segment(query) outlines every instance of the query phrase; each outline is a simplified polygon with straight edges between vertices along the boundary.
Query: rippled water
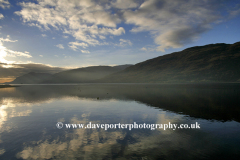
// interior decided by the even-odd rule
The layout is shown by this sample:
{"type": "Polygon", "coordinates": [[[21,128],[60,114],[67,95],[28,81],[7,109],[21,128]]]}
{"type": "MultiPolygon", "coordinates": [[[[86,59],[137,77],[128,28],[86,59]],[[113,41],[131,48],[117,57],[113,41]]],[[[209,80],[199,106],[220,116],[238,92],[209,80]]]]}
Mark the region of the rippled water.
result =
{"type": "Polygon", "coordinates": [[[147,85],[139,84],[81,84],[79,85],[25,85],[13,88],[0,88],[0,159],[96,159],[136,159],[143,160],[166,159],[240,159],[240,84],[227,84],[169,85],[151,84],[147,85]],[[110,124],[120,123],[125,124],[129,124],[135,122],[139,124],[166,124],[170,123],[181,124],[190,124],[199,122],[201,129],[158,129],[154,130],[146,129],[110,129],[106,130],[102,129],[69,129],[65,128],[59,129],[55,126],[57,122],[83,124],[93,123],[110,124]]]}

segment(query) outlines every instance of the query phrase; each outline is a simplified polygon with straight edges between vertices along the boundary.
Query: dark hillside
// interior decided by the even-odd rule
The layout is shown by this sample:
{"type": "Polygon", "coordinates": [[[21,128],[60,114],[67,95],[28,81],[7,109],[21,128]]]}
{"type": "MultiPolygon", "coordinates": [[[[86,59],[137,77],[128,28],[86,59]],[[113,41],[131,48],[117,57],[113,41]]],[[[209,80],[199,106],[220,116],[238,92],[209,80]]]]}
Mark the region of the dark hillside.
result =
{"type": "Polygon", "coordinates": [[[233,44],[212,44],[204,46],[199,46],[186,49],[180,52],[174,52],[174,53],[162,56],[145,61],[129,67],[122,71],[117,73],[112,74],[108,76],[101,80],[101,82],[111,82],[144,83],[165,83],[198,82],[240,82],[240,42],[233,44]]]}

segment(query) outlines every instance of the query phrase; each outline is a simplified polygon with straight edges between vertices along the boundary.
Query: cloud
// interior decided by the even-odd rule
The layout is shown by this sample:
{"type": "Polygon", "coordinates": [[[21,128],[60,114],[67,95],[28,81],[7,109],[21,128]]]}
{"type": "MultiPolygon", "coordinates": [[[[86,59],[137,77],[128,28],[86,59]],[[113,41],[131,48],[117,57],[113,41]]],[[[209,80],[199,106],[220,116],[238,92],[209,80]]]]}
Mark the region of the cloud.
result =
{"type": "MultiPolygon", "coordinates": [[[[133,27],[129,30],[133,33],[144,32],[150,32],[156,46],[155,51],[164,51],[169,48],[178,48],[197,40],[201,34],[210,30],[214,23],[218,23],[225,17],[230,15],[235,16],[240,14],[239,7],[233,7],[233,10],[229,12],[227,16],[223,16],[227,10],[224,3],[229,1],[225,0],[210,0],[203,0],[199,1],[193,0],[143,0],[139,1],[135,0],[103,0],[99,1],[91,0],[57,0],[36,0],[36,2],[29,1],[20,3],[22,9],[14,13],[22,17],[23,22],[31,26],[35,26],[42,30],[55,30],[62,31],[63,34],[73,36],[78,43],[83,43],[89,46],[106,45],[111,43],[105,42],[108,37],[124,35],[126,32],[124,28],[133,27]]],[[[76,50],[78,45],[69,45],[74,50],[76,50]]]]}
{"type": "Polygon", "coordinates": [[[0,149],[0,155],[4,154],[5,153],[5,149],[0,149]]]}
{"type": "Polygon", "coordinates": [[[230,16],[230,18],[232,18],[240,14],[240,4],[236,5],[234,9],[230,10],[229,14],[230,16]]]}
{"type": "Polygon", "coordinates": [[[47,35],[45,34],[41,34],[42,37],[47,37],[47,35]]]}
{"type": "Polygon", "coordinates": [[[139,5],[137,3],[132,0],[116,0],[116,1],[111,3],[112,6],[116,8],[123,9],[135,8],[139,5]]]}
{"type": "Polygon", "coordinates": [[[162,51],[169,48],[178,48],[195,40],[203,33],[211,29],[211,24],[218,21],[221,17],[218,11],[220,5],[218,0],[209,1],[181,0],[176,1],[174,0],[164,0],[160,1],[156,0],[146,0],[138,9],[134,11],[130,10],[126,10],[123,15],[126,23],[136,25],[130,32],[135,32],[150,31],[154,40],[154,42],[158,45],[157,50],[162,51]]]}
{"type": "Polygon", "coordinates": [[[102,39],[106,39],[106,37],[101,35],[99,35],[99,38],[102,39]]]}
{"type": "Polygon", "coordinates": [[[106,8],[95,1],[89,0],[80,0],[82,1],[74,0],[70,1],[64,0],[60,0],[56,1],[52,0],[37,0],[37,2],[24,2],[20,3],[22,10],[15,12],[17,15],[21,16],[24,22],[29,25],[34,26],[48,30],[52,29],[61,30],[63,33],[68,34],[83,42],[93,46],[103,44],[98,40],[103,40],[103,36],[108,35],[120,35],[126,33],[123,27],[117,28],[117,24],[121,22],[120,17],[116,14],[112,14],[110,10],[106,9],[106,8]],[[99,39],[97,38],[99,35],[99,39]]]}
{"type": "Polygon", "coordinates": [[[0,13],[0,19],[3,19],[4,18],[3,14],[0,13]]]}
{"type": "Polygon", "coordinates": [[[41,57],[43,57],[43,55],[38,55],[41,57]]]}
{"type": "Polygon", "coordinates": [[[88,45],[87,43],[83,43],[82,41],[82,43],[76,42],[69,42],[69,45],[68,45],[72,50],[77,51],[78,50],[78,46],[79,47],[85,48],[89,46],[88,45]]]}
{"type": "Polygon", "coordinates": [[[3,39],[5,38],[0,38],[0,41],[3,42],[17,42],[19,40],[10,40],[10,35],[7,35],[7,38],[3,39]]]}
{"type": "Polygon", "coordinates": [[[64,46],[62,44],[59,44],[55,46],[59,48],[61,49],[64,49],[64,46]]]}
{"type": "Polygon", "coordinates": [[[120,46],[123,47],[127,45],[132,46],[132,42],[130,40],[124,39],[119,39],[120,43],[119,41],[119,44],[115,44],[116,46],[120,46]]]}
{"type": "Polygon", "coordinates": [[[91,53],[87,50],[81,50],[82,53],[91,53]]]}
{"type": "Polygon", "coordinates": [[[143,51],[148,52],[152,52],[156,51],[156,46],[154,45],[146,45],[146,46],[141,48],[140,50],[143,51]]]}
{"type": "Polygon", "coordinates": [[[28,53],[30,52],[24,51],[26,52],[15,51],[8,49],[3,45],[3,42],[17,42],[17,40],[10,40],[10,36],[8,34],[7,38],[3,39],[5,38],[0,38],[0,63],[12,63],[15,61],[9,61],[4,58],[9,57],[13,57],[20,56],[28,58],[29,58],[33,57],[28,53]]]}
{"type": "Polygon", "coordinates": [[[29,55],[29,52],[25,52],[27,51],[23,52],[15,51],[7,49],[6,52],[7,50],[8,54],[7,56],[11,57],[22,56],[27,58],[31,58],[33,56],[29,55]]]}
{"type": "Polygon", "coordinates": [[[139,50],[146,51],[148,50],[144,47],[139,50]]]}
{"type": "Polygon", "coordinates": [[[11,7],[10,6],[10,2],[9,4],[8,0],[0,0],[0,7],[4,9],[7,8],[11,7]]]}

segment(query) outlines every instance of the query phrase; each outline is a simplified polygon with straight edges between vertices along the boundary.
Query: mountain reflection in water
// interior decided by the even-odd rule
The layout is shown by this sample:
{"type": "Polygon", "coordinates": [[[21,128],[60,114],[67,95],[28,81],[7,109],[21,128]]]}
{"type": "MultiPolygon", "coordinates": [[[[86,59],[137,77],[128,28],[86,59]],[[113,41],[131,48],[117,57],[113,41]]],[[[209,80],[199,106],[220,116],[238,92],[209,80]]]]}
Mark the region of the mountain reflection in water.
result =
{"type": "Polygon", "coordinates": [[[211,159],[219,157],[224,158],[239,159],[240,155],[240,140],[239,136],[240,130],[240,101],[239,97],[240,89],[239,84],[185,84],[173,85],[151,84],[82,84],[78,85],[25,85],[15,88],[0,88],[0,159],[162,159],[211,159]],[[139,124],[143,123],[154,124],[170,123],[183,124],[200,123],[201,129],[178,129],[174,130],[170,129],[165,130],[161,129],[154,130],[144,129],[109,129],[106,131],[102,129],[56,129],[56,122],[83,124],[94,123],[108,123],[112,124],[117,123],[127,124],[135,122],[139,124]]]}

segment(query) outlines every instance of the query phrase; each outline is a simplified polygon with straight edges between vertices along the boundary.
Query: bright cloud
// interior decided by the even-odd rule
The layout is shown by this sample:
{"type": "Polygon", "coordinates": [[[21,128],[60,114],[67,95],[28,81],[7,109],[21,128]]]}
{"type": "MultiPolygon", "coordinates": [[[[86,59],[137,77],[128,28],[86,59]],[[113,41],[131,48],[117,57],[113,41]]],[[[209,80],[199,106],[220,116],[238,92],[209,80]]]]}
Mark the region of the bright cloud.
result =
{"type": "Polygon", "coordinates": [[[144,47],[139,50],[146,51],[147,51],[147,48],[144,47]]]}
{"type": "Polygon", "coordinates": [[[132,46],[132,42],[129,40],[125,39],[121,39],[119,40],[120,42],[119,46],[123,46],[122,47],[127,45],[132,46]]]}
{"type": "Polygon", "coordinates": [[[69,34],[79,40],[90,45],[99,45],[103,44],[99,40],[103,40],[103,36],[110,35],[120,35],[126,33],[123,27],[117,28],[117,24],[121,22],[120,17],[116,14],[111,14],[111,11],[98,4],[97,2],[90,0],[74,0],[70,1],[66,0],[60,0],[56,1],[52,0],[38,0],[38,3],[26,2],[21,2],[22,10],[15,13],[23,18],[23,21],[29,25],[34,26],[39,26],[49,31],[52,28],[63,31],[63,33],[69,34]]]}
{"type": "MultiPolygon", "coordinates": [[[[110,37],[122,35],[126,33],[126,26],[130,26],[130,34],[134,34],[140,32],[150,32],[156,46],[155,51],[164,51],[169,48],[178,48],[197,40],[201,34],[211,29],[214,23],[216,23],[223,19],[222,13],[227,10],[222,11],[223,3],[228,2],[224,0],[219,3],[219,0],[203,0],[199,1],[193,0],[143,0],[139,1],[135,0],[103,0],[99,1],[89,0],[37,0],[36,3],[31,1],[20,3],[22,9],[14,13],[20,16],[26,24],[47,30],[55,30],[62,31],[63,34],[74,37],[76,41],[74,45],[71,41],[68,46],[75,51],[80,47],[84,49],[84,47],[111,44],[111,43],[106,42],[110,37]]],[[[239,8],[236,8],[228,14],[235,16],[240,14],[239,8]]],[[[120,41],[120,45],[124,46],[126,44],[130,45],[133,43],[122,41],[120,41]]]]}
{"type": "Polygon", "coordinates": [[[62,44],[59,44],[55,46],[59,48],[61,49],[64,49],[64,46],[62,44]]]}
{"type": "Polygon", "coordinates": [[[4,58],[9,57],[13,57],[20,56],[28,58],[29,58],[33,57],[28,53],[30,52],[24,51],[26,52],[15,51],[8,49],[3,45],[3,42],[17,42],[17,40],[10,40],[10,36],[6,36],[8,37],[4,39],[5,38],[0,38],[0,62],[3,63],[12,63],[15,61],[8,61],[4,58]]]}
{"type": "Polygon", "coordinates": [[[3,14],[0,13],[0,19],[3,19],[4,18],[3,14]]]}
{"type": "Polygon", "coordinates": [[[91,53],[87,50],[81,50],[82,53],[91,53]]]}
{"type": "Polygon", "coordinates": [[[9,4],[8,0],[0,0],[0,7],[4,9],[7,8],[11,7],[10,6],[10,2],[9,4]]]}
{"type": "Polygon", "coordinates": [[[68,45],[72,50],[77,51],[78,50],[78,46],[79,47],[85,48],[88,47],[88,44],[81,42],[83,43],[75,42],[69,42],[69,45],[68,45]]]}
{"type": "Polygon", "coordinates": [[[135,8],[139,5],[137,3],[132,0],[116,0],[116,1],[111,3],[113,7],[121,9],[124,9],[135,8]]]}

